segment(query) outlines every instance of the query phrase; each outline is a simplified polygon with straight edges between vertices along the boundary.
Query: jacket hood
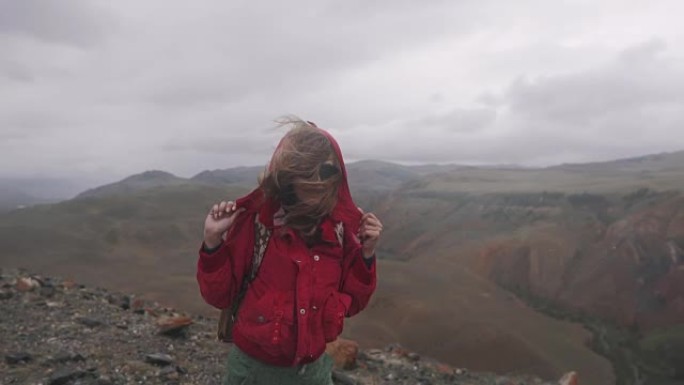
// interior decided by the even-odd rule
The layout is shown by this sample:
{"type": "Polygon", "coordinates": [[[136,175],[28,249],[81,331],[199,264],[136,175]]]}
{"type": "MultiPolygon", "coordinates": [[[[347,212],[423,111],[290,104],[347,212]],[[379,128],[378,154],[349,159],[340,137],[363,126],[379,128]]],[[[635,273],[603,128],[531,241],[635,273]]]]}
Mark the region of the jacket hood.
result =
{"type": "MultiPolygon", "coordinates": [[[[306,122],[317,129],[328,138],[335,153],[339,161],[339,165],[342,176],[341,184],[338,189],[338,197],[336,205],[330,215],[333,220],[337,222],[343,222],[347,230],[356,235],[358,231],[362,215],[358,207],[354,202],[352,198],[348,183],[348,178],[343,156],[339,145],[332,135],[327,131],[318,127],[314,122],[306,122]]],[[[245,196],[236,200],[237,207],[245,208],[247,211],[254,210],[259,210],[264,203],[264,194],[260,187],[257,188],[245,196]]],[[[282,138],[273,154],[281,147],[283,140],[282,138]]],[[[271,218],[262,218],[262,221],[269,222],[271,218]]]]}

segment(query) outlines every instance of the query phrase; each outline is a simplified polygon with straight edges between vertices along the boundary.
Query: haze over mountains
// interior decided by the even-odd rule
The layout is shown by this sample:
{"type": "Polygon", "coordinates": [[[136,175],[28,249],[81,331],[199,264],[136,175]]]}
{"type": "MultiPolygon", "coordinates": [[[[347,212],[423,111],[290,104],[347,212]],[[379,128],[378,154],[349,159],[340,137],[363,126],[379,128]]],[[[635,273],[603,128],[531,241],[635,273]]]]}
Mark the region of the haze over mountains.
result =
{"type": "MultiPolygon", "coordinates": [[[[563,165],[545,168],[473,167],[450,165],[406,166],[377,161],[362,161],[348,165],[350,184],[357,204],[380,215],[386,228],[381,243],[379,289],[368,310],[350,321],[345,333],[371,347],[398,341],[415,350],[461,366],[482,370],[531,372],[552,379],[569,370],[578,370],[589,383],[598,384],[630,380],[619,364],[640,375],[681,376],[677,368],[684,350],[684,285],[684,151],[599,163],[563,165]],[[570,318],[585,314],[638,332],[635,342],[647,354],[631,361],[609,361],[586,346],[592,335],[582,325],[548,317],[533,308],[535,301],[545,301],[566,311],[570,318]]],[[[253,188],[263,167],[239,167],[223,170],[205,171],[191,178],[181,178],[163,171],[149,171],[89,190],[68,201],[29,207],[0,214],[0,247],[3,265],[26,267],[34,271],[75,277],[83,282],[141,293],[189,310],[214,314],[199,298],[194,279],[196,252],[201,240],[201,225],[208,207],[217,200],[236,198],[253,188]]]]}

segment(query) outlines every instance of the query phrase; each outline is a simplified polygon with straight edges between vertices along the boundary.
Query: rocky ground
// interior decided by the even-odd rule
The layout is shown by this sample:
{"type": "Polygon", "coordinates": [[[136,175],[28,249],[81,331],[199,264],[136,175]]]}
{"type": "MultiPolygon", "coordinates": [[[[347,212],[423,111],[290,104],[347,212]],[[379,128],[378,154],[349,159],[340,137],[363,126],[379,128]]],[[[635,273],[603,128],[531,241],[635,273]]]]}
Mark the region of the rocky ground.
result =
{"type": "MultiPolygon", "coordinates": [[[[0,366],[0,385],[19,384],[78,385],[169,384],[219,384],[224,368],[224,361],[229,345],[218,342],[215,337],[215,320],[199,316],[192,316],[131,295],[88,287],[66,280],[31,275],[21,270],[0,269],[0,352],[3,356],[0,366]]],[[[383,384],[430,385],[450,384],[489,385],[556,384],[577,385],[576,375],[570,373],[559,381],[548,382],[529,376],[502,376],[486,373],[473,373],[464,369],[454,368],[420,356],[397,345],[360,352],[353,341],[338,341],[328,347],[338,366],[333,373],[335,384],[379,385],[383,384]]]]}

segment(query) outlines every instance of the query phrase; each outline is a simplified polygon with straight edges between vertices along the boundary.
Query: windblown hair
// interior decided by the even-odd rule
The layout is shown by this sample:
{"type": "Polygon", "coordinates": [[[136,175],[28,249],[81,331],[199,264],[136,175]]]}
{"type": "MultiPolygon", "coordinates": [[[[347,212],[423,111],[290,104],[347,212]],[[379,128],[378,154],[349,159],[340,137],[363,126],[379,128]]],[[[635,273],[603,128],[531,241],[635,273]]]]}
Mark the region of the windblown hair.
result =
{"type": "Polygon", "coordinates": [[[320,241],[319,223],[332,212],[337,203],[338,189],[343,177],[340,171],[327,178],[321,179],[321,166],[331,163],[339,170],[339,161],[328,138],[316,127],[296,117],[286,117],[276,121],[282,126],[291,126],[274,153],[270,163],[260,181],[260,186],[267,198],[279,201],[284,211],[284,225],[296,230],[309,245],[320,241]],[[295,194],[295,190],[312,199],[290,196],[295,199],[283,199],[289,195],[295,194]]]}

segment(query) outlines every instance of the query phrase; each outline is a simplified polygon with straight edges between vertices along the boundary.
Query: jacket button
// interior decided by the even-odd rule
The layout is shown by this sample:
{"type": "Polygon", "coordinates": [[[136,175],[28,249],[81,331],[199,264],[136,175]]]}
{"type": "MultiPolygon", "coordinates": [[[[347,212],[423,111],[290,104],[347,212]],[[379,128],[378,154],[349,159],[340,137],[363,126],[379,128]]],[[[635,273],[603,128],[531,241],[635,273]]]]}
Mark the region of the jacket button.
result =
{"type": "Polygon", "coordinates": [[[257,322],[262,323],[266,322],[265,321],[265,320],[264,316],[261,315],[257,317],[257,322]]]}
{"type": "Polygon", "coordinates": [[[318,307],[315,305],[313,305],[312,308],[314,310],[318,310],[318,307]]]}
{"type": "Polygon", "coordinates": [[[300,309],[300,314],[303,315],[307,314],[306,313],[306,310],[303,308],[300,309]]]}
{"type": "Polygon", "coordinates": [[[313,259],[316,261],[319,261],[320,259],[319,255],[314,255],[313,259]]]}

